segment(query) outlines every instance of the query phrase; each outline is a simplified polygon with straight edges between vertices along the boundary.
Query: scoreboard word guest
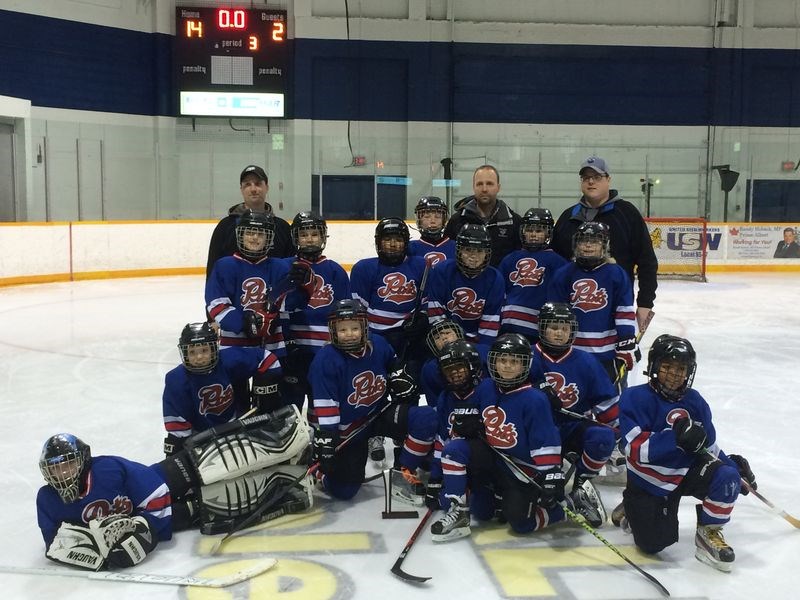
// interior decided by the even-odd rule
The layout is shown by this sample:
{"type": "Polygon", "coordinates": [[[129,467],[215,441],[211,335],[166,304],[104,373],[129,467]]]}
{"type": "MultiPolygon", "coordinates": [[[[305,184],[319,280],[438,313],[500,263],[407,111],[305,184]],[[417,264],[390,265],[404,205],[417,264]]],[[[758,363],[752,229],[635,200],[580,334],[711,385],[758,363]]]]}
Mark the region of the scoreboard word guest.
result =
{"type": "Polygon", "coordinates": [[[180,116],[284,117],[287,74],[287,10],[198,7],[184,7],[176,7],[176,32],[174,52],[174,69],[180,116]]]}

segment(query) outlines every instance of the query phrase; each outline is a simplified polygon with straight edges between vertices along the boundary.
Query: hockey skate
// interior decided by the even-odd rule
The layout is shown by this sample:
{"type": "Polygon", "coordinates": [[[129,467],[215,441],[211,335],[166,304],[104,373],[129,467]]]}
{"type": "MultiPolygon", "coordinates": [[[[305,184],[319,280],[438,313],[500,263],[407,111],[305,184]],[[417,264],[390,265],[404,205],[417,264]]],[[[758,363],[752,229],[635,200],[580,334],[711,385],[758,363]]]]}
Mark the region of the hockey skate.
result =
{"type": "Polygon", "coordinates": [[[381,463],[385,460],[386,456],[384,445],[384,437],[380,436],[375,436],[368,439],[368,451],[370,460],[377,463],[381,463]]]}
{"type": "Polygon", "coordinates": [[[607,518],[607,514],[597,490],[589,479],[577,478],[575,486],[568,496],[568,502],[573,510],[583,517],[589,525],[595,528],[601,527],[605,523],[607,518]]]}
{"type": "Polygon", "coordinates": [[[627,469],[625,456],[616,446],[610,457],[601,470],[596,483],[606,485],[625,485],[627,481],[627,469]]]}
{"type": "Polygon", "coordinates": [[[626,516],[623,501],[618,506],[613,509],[611,516],[612,523],[617,527],[619,527],[626,533],[631,533],[631,528],[626,516]]]}
{"type": "Polygon", "coordinates": [[[398,469],[391,469],[391,490],[392,498],[413,506],[423,506],[425,497],[425,486],[417,476],[415,472],[405,467],[398,469]]]}
{"type": "Polygon", "coordinates": [[[722,526],[718,525],[698,525],[696,531],[695,542],[696,548],[695,557],[702,562],[724,572],[730,572],[735,558],[734,550],[727,544],[722,534],[722,526]]]}
{"type": "Polygon", "coordinates": [[[431,538],[433,542],[445,542],[469,536],[471,533],[469,507],[462,503],[456,498],[450,495],[451,503],[449,508],[444,516],[431,525],[431,538]]]}

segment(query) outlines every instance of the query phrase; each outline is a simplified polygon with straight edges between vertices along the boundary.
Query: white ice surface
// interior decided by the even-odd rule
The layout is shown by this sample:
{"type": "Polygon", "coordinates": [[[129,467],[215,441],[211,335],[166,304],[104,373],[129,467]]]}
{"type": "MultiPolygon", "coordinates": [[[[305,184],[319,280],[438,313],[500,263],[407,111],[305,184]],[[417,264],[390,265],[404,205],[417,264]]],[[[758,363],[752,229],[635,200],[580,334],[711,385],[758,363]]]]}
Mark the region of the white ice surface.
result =
{"type": "MultiPolygon", "coordinates": [[[[203,281],[198,276],[66,283],[0,288],[0,382],[3,430],[0,436],[0,566],[56,567],[43,557],[43,545],[36,523],[35,494],[42,481],[36,463],[43,440],[59,431],[71,431],[90,443],[95,454],[118,454],[146,463],[159,461],[162,437],[160,401],[164,374],[178,363],[176,340],[184,323],[203,319],[203,281]]],[[[418,522],[413,520],[382,520],[383,494],[379,482],[366,484],[353,503],[334,503],[320,495],[314,513],[272,523],[232,544],[223,556],[207,557],[214,539],[187,531],[164,543],[135,572],[188,575],[230,572],[231,563],[269,555],[279,559],[278,567],[251,582],[216,591],[0,573],[3,598],[105,599],[226,598],[327,599],[510,598],[642,599],[659,597],[658,590],[582,529],[566,523],[527,537],[512,537],[500,526],[474,527],[472,538],[434,547],[425,530],[403,564],[407,572],[434,577],[424,586],[412,586],[393,577],[388,571],[418,522]]],[[[661,282],[658,293],[657,314],[642,344],[644,352],[656,335],[667,332],[689,337],[698,352],[699,366],[695,386],[711,404],[721,448],[748,456],[764,495],[794,516],[800,516],[798,473],[800,403],[796,396],[800,387],[798,277],[789,275],[713,275],[710,283],[661,282]]],[[[684,500],[681,511],[681,540],[652,562],[633,550],[631,538],[609,524],[599,532],[662,582],[676,598],[709,598],[722,600],[797,599],[799,532],[753,497],[740,498],[725,533],[737,556],[733,574],[722,574],[698,562],[693,555],[694,512],[692,499],[684,500]]],[[[602,485],[601,492],[609,512],[620,500],[621,488],[602,485]]]]}

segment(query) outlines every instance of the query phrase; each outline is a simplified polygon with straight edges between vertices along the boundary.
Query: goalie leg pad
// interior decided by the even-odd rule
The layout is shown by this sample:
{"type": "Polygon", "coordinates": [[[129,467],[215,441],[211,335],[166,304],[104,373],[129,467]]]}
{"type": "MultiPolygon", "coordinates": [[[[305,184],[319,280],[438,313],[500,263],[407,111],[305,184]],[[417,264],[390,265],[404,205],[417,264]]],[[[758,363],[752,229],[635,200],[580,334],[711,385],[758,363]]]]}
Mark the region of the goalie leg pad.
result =
{"type": "Polygon", "coordinates": [[[293,464],[302,463],[310,449],[310,429],[295,405],[289,405],[271,413],[251,417],[208,430],[190,438],[184,443],[194,467],[204,486],[225,480],[236,479],[246,474],[286,462],[293,464]]]}
{"type": "Polygon", "coordinates": [[[104,541],[102,532],[94,531],[88,527],[66,523],[62,523],[55,537],[46,552],[46,557],[58,563],[87,570],[98,571],[103,567],[108,553],[108,547],[104,541]]]}

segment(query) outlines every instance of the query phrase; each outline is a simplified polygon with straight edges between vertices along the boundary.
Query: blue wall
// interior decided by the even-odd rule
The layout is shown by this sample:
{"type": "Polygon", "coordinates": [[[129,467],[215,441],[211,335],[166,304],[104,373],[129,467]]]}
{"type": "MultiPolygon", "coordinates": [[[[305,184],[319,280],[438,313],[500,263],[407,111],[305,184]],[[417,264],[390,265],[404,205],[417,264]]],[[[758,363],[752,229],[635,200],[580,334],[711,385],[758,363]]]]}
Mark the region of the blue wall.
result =
{"type": "MultiPolygon", "coordinates": [[[[650,125],[800,126],[800,50],[676,48],[648,47],[395,42],[295,39],[289,99],[289,118],[336,120],[571,123],[650,125]]],[[[0,94],[28,98],[37,106],[149,115],[175,115],[175,103],[171,71],[171,35],[144,33],[0,10],[0,94]]]]}

